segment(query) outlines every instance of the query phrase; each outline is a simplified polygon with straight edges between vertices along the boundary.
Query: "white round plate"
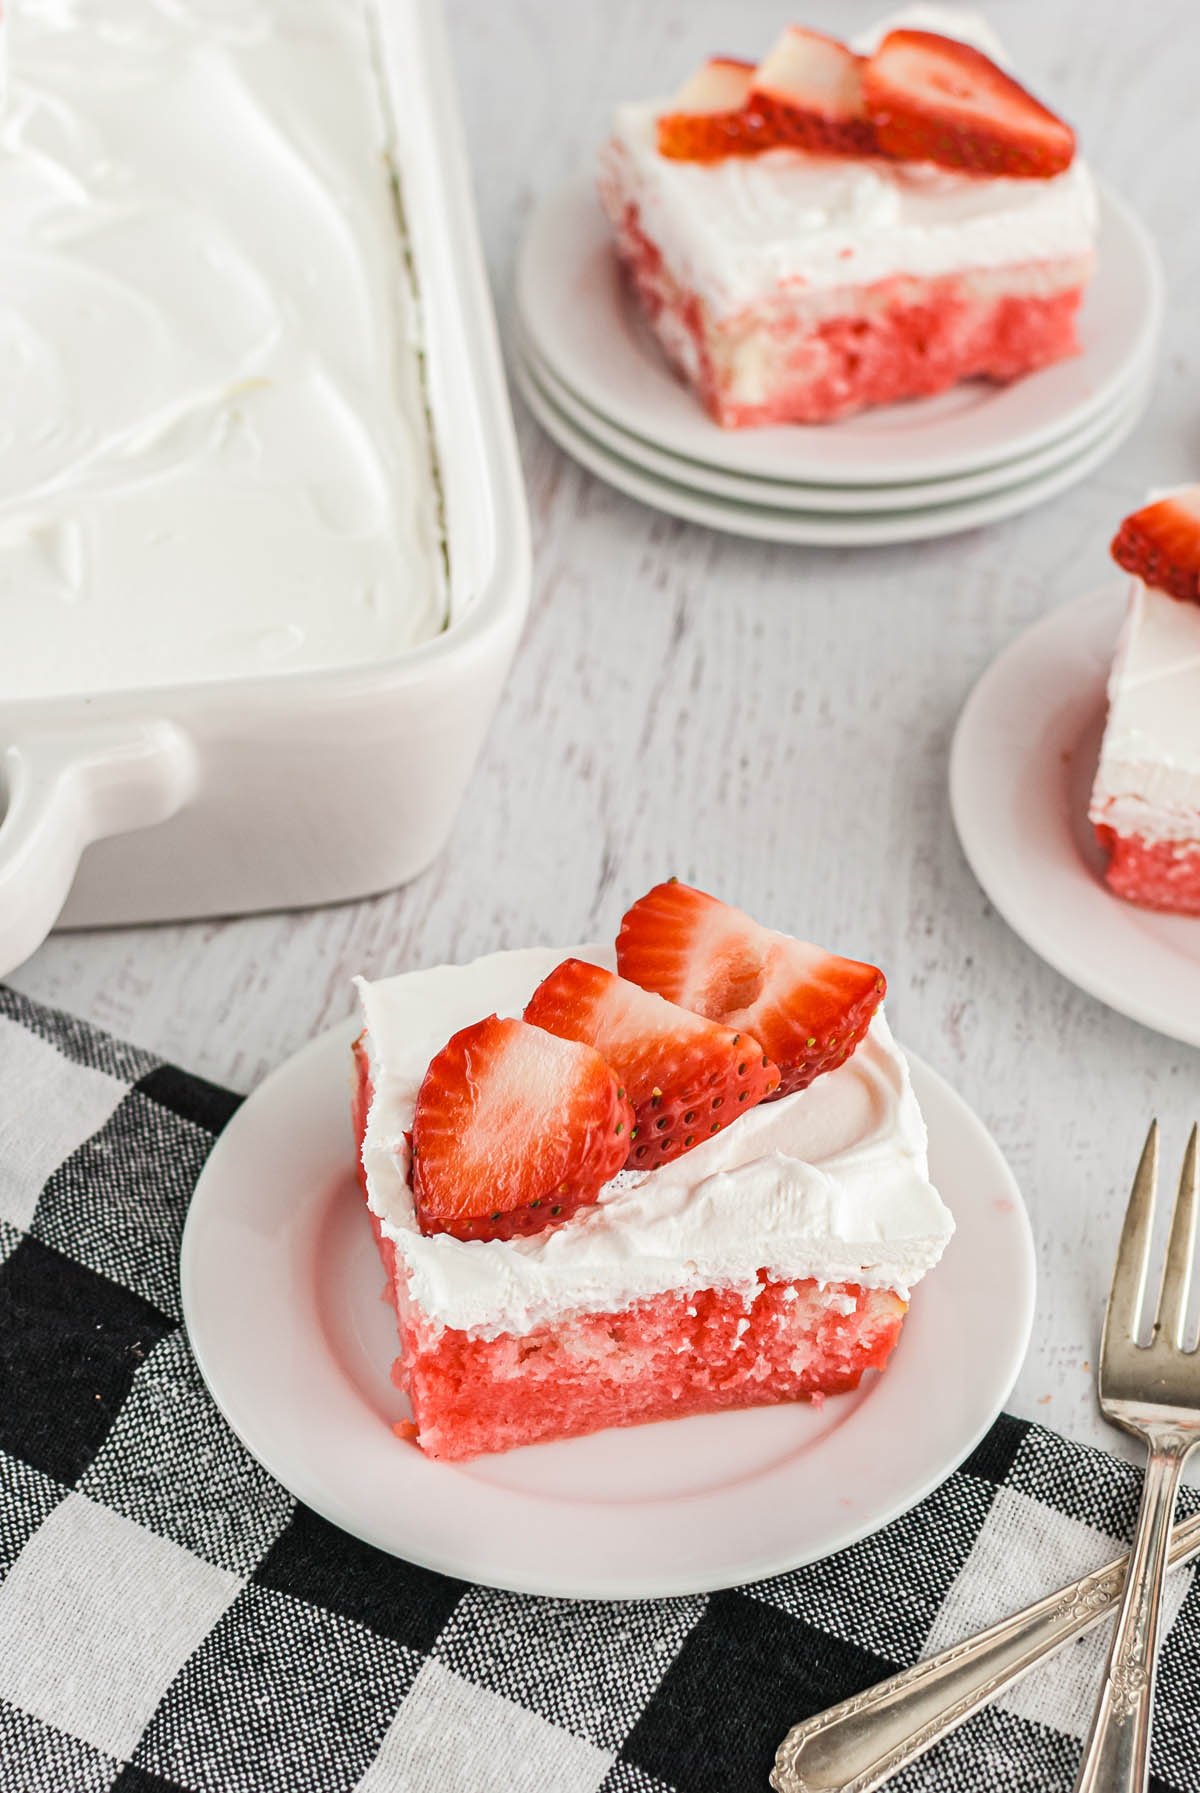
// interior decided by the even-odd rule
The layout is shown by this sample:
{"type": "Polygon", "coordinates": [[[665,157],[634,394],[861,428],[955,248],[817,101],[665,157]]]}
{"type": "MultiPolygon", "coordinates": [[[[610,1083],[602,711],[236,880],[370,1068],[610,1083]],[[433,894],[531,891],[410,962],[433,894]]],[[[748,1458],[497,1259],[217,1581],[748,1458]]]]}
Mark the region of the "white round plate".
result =
{"type": "Polygon", "coordinates": [[[667,480],[616,454],[583,431],[550,400],[526,365],[518,361],[514,369],[517,385],[534,416],[561,448],[596,476],[652,508],[730,534],[783,544],[822,546],[863,546],[895,544],[942,537],[1013,516],[1053,497],[1084,479],[1112,454],[1137,422],[1149,397],[1149,384],[1134,393],[1098,441],[1051,471],[975,499],[898,511],[882,510],[844,514],[738,503],[708,494],[678,480],[667,480]]]}
{"type": "Polygon", "coordinates": [[[542,199],[527,229],[518,260],[516,293],[519,322],[536,353],[575,396],[616,426],[674,455],[743,476],[816,484],[905,484],[960,475],[1024,456],[1075,428],[1110,402],[1138,363],[1153,351],[1160,323],[1162,282],[1157,252],[1140,223],[1110,191],[1101,187],[1098,263],[1080,314],[1081,355],[1004,386],[972,380],[930,399],[874,409],[831,425],[725,430],[716,425],[672,373],[619,272],[609,230],[589,177],[581,176],[542,199]]]}
{"type": "Polygon", "coordinates": [[[657,1597],[718,1588],[774,1574],[846,1546],[914,1505],[967,1455],[999,1412],[1025,1355],[1033,1314],[1034,1260],[1027,1215],[1009,1169],[981,1124],[941,1078],[914,1061],[914,1084],[929,1125],[931,1169],[959,1228],[940,1265],[920,1286],[887,1372],[820,1407],[799,1404],[669,1421],[447,1465],[430,1461],[390,1430],[408,1409],[388,1373],[398,1345],[379,1260],[353,1170],[347,1070],[354,1026],[348,1022],[313,1041],[264,1082],[222,1133],[197,1184],[183,1240],[181,1270],[185,1320],[199,1366],[218,1405],[246,1446],[287,1489],[336,1525],[386,1551],[452,1575],[518,1591],[577,1598],[657,1597]]]}
{"type": "Polygon", "coordinates": [[[1153,357],[1140,362],[1112,400],[1075,430],[1020,459],[958,477],[881,487],[809,485],[741,476],[683,460],[617,428],[581,402],[557,377],[526,341],[517,340],[525,370],[547,400],[569,422],[599,445],[655,477],[675,481],[709,496],[784,511],[805,510],[828,514],[852,514],[919,509],[993,493],[1060,467],[1112,433],[1115,424],[1148,386],[1153,357]]]}
{"type": "Polygon", "coordinates": [[[1065,604],[1035,623],[1002,653],[978,682],[958,721],[950,761],[950,794],[955,823],[965,855],[985,893],[1011,928],[1056,970],[1112,1008],[1184,1043],[1200,1047],[1200,918],[1165,915],[1128,904],[1103,883],[1104,860],[1086,817],[1106,713],[1106,683],[1124,612],[1127,588],[1123,583],[1065,604]]]}

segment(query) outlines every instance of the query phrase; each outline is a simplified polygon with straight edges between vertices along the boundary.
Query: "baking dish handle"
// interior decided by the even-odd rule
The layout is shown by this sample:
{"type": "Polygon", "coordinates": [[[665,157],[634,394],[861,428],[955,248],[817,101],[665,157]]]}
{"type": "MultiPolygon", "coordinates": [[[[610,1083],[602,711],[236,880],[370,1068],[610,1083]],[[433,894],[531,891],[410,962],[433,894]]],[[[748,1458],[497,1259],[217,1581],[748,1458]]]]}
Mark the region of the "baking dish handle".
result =
{"type": "Polygon", "coordinates": [[[0,976],[30,957],[52,928],[65,901],[85,846],[102,837],[166,820],[191,796],[196,780],[196,759],[191,741],[177,726],[164,720],[148,720],[69,733],[32,733],[6,748],[0,766],[7,803],[0,826],[0,976]]]}

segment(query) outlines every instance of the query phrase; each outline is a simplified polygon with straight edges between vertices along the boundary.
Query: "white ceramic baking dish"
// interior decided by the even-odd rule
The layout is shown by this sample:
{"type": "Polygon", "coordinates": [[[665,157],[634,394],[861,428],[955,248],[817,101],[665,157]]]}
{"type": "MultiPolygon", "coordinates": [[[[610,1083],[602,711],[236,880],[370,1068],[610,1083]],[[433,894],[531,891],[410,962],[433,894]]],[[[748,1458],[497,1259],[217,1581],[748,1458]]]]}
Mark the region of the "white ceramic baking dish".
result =
{"type": "Polygon", "coordinates": [[[350,669],[1,704],[0,975],[29,956],[55,924],[86,927],[342,901],[394,886],[424,870],[444,845],[499,696],[527,609],[530,574],[527,514],[444,30],[431,0],[379,0],[381,54],[393,104],[397,166],[423,318],[428,394],[445,507],[450,577],[449,624],[443,632],[392,661],[350,669]]]}

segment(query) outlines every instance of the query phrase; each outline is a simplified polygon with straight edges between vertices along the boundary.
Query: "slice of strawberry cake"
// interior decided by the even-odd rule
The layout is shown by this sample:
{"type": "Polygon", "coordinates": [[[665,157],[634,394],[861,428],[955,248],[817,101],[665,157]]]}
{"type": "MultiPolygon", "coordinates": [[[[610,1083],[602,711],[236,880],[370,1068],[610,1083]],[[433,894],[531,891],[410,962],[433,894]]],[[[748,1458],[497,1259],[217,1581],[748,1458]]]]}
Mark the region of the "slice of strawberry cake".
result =
{"type": "Polygon", "coordinates": [[[599,193],[642,308],[674,368],[724,427],[829,421],[869,406],[935,393],[972,376],[1006,382],[1076,352],[1076,313],[1095,260],[1096,208],[1093,186],[1070,129],[999,66],[1000,48],[981,21],[956,9],[922,5],[878,27],[858,49],[798,26],[789,27],[761,63],[712,58],[672,100],[621,106],[600,162],[599,193]]]}
{"type": "Polygon", "coordinates": [[[1111,546],[1115,560],[1132,575],[1127,616],[1109,681],[1109,713],[1088,815],[1109,857],[1107,882],[1119,895],[1146,907],[1200,915],[1200,486],[1190,486],[1158,498],[1125,520],[1111,546]]]}
{"type": "Polygon", "coordinates": [[[411,1399],[418,1444],[444,1460],[666,1417],[822,1396],[856,1387],[865,1370],[882,1368],[897,1340],[911,1288],[938,1260],[954,1225],[927,1175],[925,1130],[904,1062],[883,1018],[881,973],[767,929],[713,898],[673,881],[650,892],[626,914],[615,950],[517,951],[359,985],[364,1025],[355,1049],[360,1175],[395,1304],[402,1347],[394,1375],[411,1399]]]}

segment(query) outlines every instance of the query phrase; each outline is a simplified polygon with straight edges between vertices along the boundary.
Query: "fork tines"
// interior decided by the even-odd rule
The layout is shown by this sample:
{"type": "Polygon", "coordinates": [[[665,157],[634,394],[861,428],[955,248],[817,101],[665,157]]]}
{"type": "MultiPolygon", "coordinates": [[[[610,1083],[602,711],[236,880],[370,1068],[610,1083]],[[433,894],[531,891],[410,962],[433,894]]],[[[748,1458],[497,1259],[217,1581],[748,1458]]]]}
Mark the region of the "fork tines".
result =
{"type": "MultiPolygon", "coordinates": [[[[1159,1128],[1155,1120],[1149,1130],[1128,1204],[1109,1299],[1102,1346],[1102,1375],[1110,1354],[1137,1342],[1143,1316],[1154,1220],[1159,1153],[1159,1128]]],[[[1149,1349],[1185,1350],[1190,1288],[1194,1264],[1197,1217],[1197,1127],[1192,1128],[1173,1209],[1155,1318],[1149,1349]]]]}

